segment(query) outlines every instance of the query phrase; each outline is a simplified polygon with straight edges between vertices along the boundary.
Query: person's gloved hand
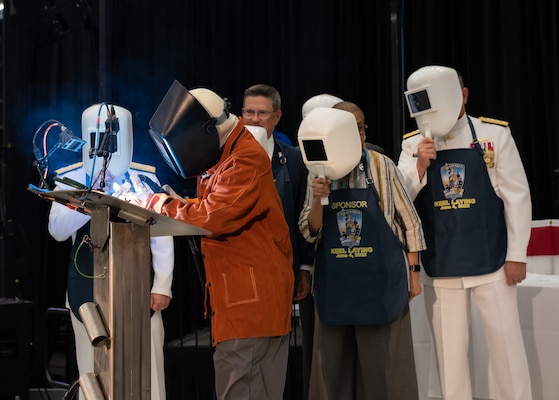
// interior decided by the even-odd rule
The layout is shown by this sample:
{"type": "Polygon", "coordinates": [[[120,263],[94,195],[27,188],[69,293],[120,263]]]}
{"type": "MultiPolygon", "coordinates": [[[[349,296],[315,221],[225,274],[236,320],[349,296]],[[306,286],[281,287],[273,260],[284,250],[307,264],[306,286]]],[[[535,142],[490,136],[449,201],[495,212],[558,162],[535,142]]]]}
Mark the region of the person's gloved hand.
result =
{"type": "Polygon", "coordinates": [[[120,198],[119,199],[129,203],[137,205],[141,207],[145,208],[143,204],[147,199],[147,197],[143,196],[138,196],[138,194],[132,191],[125,191],[125,192],[118,194],[114,197],[120,198]]]}
{"type": "Polygon", "coordinates": [[[168,184],[164,184],[162,187],[162,188],[167,194],[175,199],[177,199],[184,203],[186,203],[186,199],[181,196],[168,184]]]}
{"type": "Polygon", "coordinates": [[[148,210],[153,211],[157,213],[161,213],[162,207],[173,198],[163,193],[157,193],[148,195],[147,197],[143,196],[138,196],[138,194],[133,192],[127,192],[119,196],[119,199],[139,206],[148,210]]]}
{"type": "Polygon", "coordinates": [[[157,213],[161,213],[163,206],[173,199],[173,198],[166,194],[162,193],[156,193],[148,196],[147,199],[142,202],[142,207],[143,207],[149,210],[157,213]]]}

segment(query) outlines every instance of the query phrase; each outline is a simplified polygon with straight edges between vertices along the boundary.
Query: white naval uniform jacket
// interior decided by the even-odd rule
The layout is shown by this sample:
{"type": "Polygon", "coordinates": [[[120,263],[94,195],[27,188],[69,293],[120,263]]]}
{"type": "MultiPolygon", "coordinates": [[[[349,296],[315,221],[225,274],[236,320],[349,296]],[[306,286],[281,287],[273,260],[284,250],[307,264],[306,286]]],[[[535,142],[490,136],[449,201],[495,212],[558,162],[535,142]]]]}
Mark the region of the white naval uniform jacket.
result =
{"type": "MultiPolygon", "coordinates": [[[[488,169],[489,177],[497,196],[503,200],[506,225],[507,229],[507,246],[506,261],[527,262],[527,248],[530,236],[532,219],[532,208],[529,187],[525,171],[517,148],[507,123],[489,119],[470,117],[478,139],[482,147],[491,145],[494,151],[494,167],[488,169]]],[[[426,183],[427,173],[420,182],[416,167],[417,158],[413,156],[424,137],[417,130],[417,134],[409,134],[404,137],[398,167],[403,174],[406,186],[410,195],[414,200],[426,183]]],[[[451,278],[431,278],[422,271],[422,280],[426,285],[453,288],[468,288],[504,279],[504,270],[501,268],[495,272],[486,275],[451,278]]],[[[434,139],[437,151],[461,148],[471,148],[472,140],[472,134],[465,113],[456,123],[447,135],[434,139]]]]}

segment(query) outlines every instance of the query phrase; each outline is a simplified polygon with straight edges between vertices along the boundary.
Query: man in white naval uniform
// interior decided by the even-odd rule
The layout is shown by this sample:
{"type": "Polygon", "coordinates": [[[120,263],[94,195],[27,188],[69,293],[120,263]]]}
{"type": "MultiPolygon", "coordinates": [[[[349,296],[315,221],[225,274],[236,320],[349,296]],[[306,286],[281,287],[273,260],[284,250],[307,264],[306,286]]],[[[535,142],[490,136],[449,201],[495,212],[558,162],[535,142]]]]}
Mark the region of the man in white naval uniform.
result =
{"type": "Polygon", "coordinates": [[[468,354],[469,338],[470,300],[472,296],[477,305],[485,336],[498,399],[530,400],[532,396],[530,378],[518,314],[516,285],[526,277],[527,248],[531,229],[531,201],[528,183],[521,159],[507,122],[480,117],[479,119],[466,114],[465,107],[468,97],[468,89],[464,86],[460,75],[451,68],[432,66],[417,70],[408,81],[408,96],[411,86],[427,88],[436,97],[437,74],[451,72],[457,81],[458,94],[461,98],[450,129],[436,129],[437,114],[428,110],[438,99],[431,98],[429,103],[410,105],[410,110],[420,129],[404,136],[398,166],[405,178],[407,187],[421,217],[427,242],[427,250],[420,255],[425,271],[423,275],[425,303],[435,342],[441,387],[444,399],[472,399],[468,354]]]}
{"type": "MultiPolygon", "coordinates": [[[[93,255],[87,244],[82,242],[89,233],[89,216],[53,201],[49,216],[48,229],[55,240],[64,241],[71,238],[73,246],[68,273],[67,302],[70,309],[73,329],[75,337],[77,359],[80,376],[94,371],[94,350],[81,319],[78,309],[84,302],[93,301],[93,255]]],[[[150,244],[152,260],[152,281],[150,305],[152,311],[150,336],[151,356],[151,400],[166,400],[166,394],[163,347],[164,343],[164,329],[161,312],[168,307],[172,296],[171,290],[174,265],[174,242],[172,236],[150,237],[150,244]]],[[[131,162],[132,154],[132,125],[130,112],[122,107],[114,106],[120,121],[120,131],[117,136],[118,150],[112,157],[107,170],[107,186],[103,190],[110,194],[117,188],[122,190],[127,187],[134,191],[130,176],[138,177],[146,190],[150,190],[149,185],[160,185],[153,166],[131,162]]],[[[82,117],[82,137],[86,142],[83,151],[83,161],[55,171],[59,178],[67,178],[87,186],[91,184],[94,189],[99,189],[99,181],[91,179],[92,161],[89,157],[91,124],[89,122],[90,111],[96,111],[98,104],[87,108],[82,117]]],[[[58,182],[54,190],[74,190],[74,187],[58,182]]],[[[94,176],[98,177],[98,171],[102,161],[98,160],[94,176]]]]}

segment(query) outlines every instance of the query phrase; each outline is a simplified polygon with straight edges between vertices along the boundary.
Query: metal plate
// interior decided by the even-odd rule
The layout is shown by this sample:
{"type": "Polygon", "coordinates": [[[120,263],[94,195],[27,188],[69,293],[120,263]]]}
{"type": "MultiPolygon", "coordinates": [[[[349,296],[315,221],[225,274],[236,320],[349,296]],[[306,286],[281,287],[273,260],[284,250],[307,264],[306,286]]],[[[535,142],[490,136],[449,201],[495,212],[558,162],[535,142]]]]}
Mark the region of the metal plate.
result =
{"type": "Polygon", "coordinates": [[[66,190],[44,191],[33,186],[29,186],[28,190],[42,198],[60,203],[82,213],[89,215],[94,208],[110,206],[112,215],[123,220],[135,223],[141,225],[150,225],[150,236],[185,236],[210,235],[210,232],[202,228],[197,227],[186,222],[168,217],[164,215],[152,212],[134,204],[127,202],[101,191],[93,190],[88,193],[87,190],[66,190]]]}

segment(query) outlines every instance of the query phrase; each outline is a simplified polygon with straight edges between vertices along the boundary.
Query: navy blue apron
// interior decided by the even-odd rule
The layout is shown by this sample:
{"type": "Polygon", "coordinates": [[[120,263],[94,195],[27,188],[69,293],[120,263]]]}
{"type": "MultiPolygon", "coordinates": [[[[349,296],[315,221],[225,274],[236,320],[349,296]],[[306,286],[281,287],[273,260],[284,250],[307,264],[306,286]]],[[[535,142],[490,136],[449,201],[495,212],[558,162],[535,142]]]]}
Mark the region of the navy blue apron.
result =
{"type": "Polygon", "coordinates": [[[415,202],[416,208],[421,218],[428,249],[421,253],[422,263],[427,274],[432,277],[448,277],[471,276],[486,274],[496,271],[504,264],[507,246],[507,235],[503,202],[496,194],[491,183],[483,156],[484,152],[479,143],[473,126],[468,116],[473,142],[473,149],[457,149],[438,151],[436,160],[432,160],[427,172],[427,184],[418,195],[415,202]]]}
{"type": "Polygon", "coordinates": [[[315,297],[319,318],[324,324],[341,325],[372,325],[388,323],[398,318],[408,303],[407,267],[403,250],[403,246],[388,224],[379,205],[379,197],[371,180],[365,163],[368,187],[363,189],[347,189],[333,190],[329,198],[329,204],[324,206],[323,213],[322,239],[317,247],[315,267],[315,297]]]}
{"type": "Polygon", "coordinates": [[[90,229],[90,222],[88,222],[78,230],[76,235],[76,239],[73,245],[70,256],[70,263],[68,271],[67,283],[68,301],[72,312],[77,319],[81,322],[81,317],[78,311],[80,306],[84,303],[93,301],[94,295],[93,291],[94,287],[93,278],[94,269],[93,254],[88,244],[86,243],[81,244],[82,240],[85,235],[89,235],[90,229]]]}

